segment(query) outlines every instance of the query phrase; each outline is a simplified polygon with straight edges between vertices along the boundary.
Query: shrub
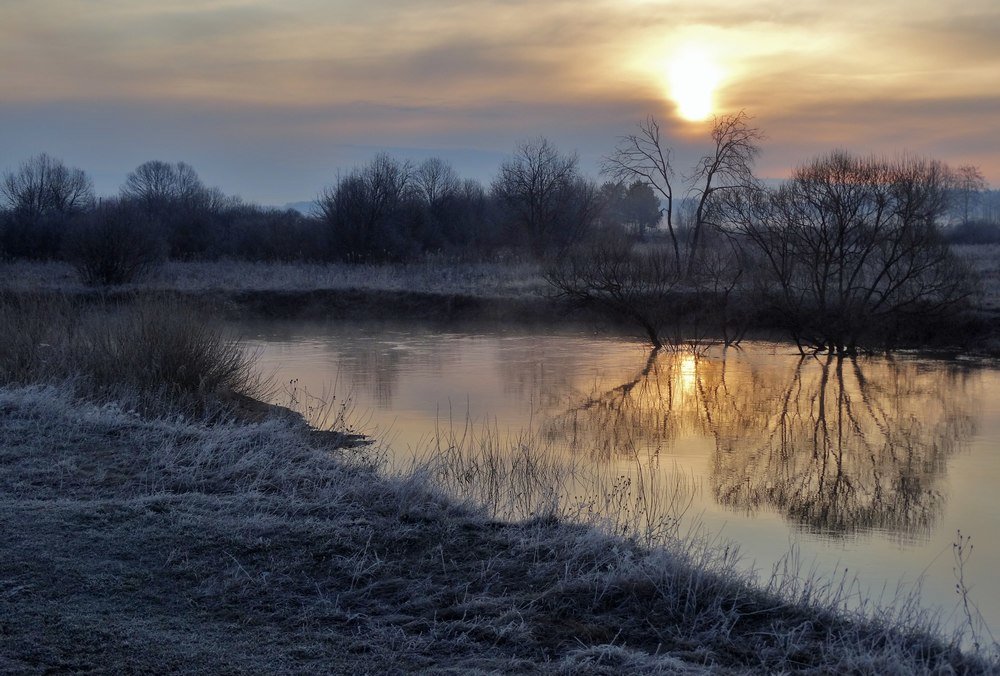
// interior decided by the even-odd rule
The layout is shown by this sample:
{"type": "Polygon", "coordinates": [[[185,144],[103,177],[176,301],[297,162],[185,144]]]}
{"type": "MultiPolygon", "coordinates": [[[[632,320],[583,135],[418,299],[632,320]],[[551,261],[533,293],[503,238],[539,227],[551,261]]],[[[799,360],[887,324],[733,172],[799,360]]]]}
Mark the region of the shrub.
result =
{"type": "Polygon", "coordinates": [[[189,307],[174,303],[139,304],[121,309],[99,310],[90,314],[83,323],[83,329],[71,348],[74,364],[96,390],[103,391],[125,388],[145,392],[163,391],[171,397],[211,397],[259,394],[260,381],[254,369],[254,359],[238,341],[231,340],[189,307]]]}
{"type": "Polygon", "coordinates": [[[162,240],[152,232],[146,219],[136,207],[130,203],[113,200],[103,203],[68,233],[64,245],[64,254],[74,265],[84,283],[90,285],[118,285],[137,281],[144,276],[164,258],[165,248],[162,240]]]}
{"type": "Polygon", "coordinates": [[[130,305],[104,305],[80,309],[49,299],[5,301],[0,306],[0,381],[24,383],[73,379],[89,395],[101,397],[134,396],[151,401],[164,396],[175,403],[203,408],[205,404],[249,396],[264,396],[266,384],[255,371],[255,357],[238,341],[229,338],[192,308],[171,302],[130,305]]]}

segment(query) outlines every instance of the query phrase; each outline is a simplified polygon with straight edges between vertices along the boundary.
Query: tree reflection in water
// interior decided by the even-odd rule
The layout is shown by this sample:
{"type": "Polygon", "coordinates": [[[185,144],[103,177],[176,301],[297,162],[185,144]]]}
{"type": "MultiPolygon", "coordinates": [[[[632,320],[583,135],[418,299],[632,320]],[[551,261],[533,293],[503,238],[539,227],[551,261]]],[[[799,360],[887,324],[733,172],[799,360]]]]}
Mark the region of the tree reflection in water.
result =
{"type": "Polygon", "coordinates": [[[716,501],[744,514],[771,508],[807,530],[833,536],[879,530],[907,539],[926,536],[941,513],[945,499],[941,486],[948,458],[963,446],[974,430],[969,372],[957,366],[900,360],[769,356],[764,362],[754,354],[730,360],[677,352],[654,351],[636,377],[618,386],[599,389],[546,420],[545,433],[577,449],[594,449],[598,455],[610,459],[617,448],[645,448],[654,453],[668,453],[679,438],[707,438],[714,444],[708,480],[716,501]]]}

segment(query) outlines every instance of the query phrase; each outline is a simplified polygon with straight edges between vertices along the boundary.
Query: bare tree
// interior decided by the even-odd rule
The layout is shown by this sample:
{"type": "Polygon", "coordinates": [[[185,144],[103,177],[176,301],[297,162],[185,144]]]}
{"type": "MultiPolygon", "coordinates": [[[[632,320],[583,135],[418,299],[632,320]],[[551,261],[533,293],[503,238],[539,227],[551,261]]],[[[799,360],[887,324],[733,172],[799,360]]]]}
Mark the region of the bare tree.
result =
{"type": "Polygon", "coordinates": [[[368,165],[354,170],[338,179],[335,185],[325,190],[317,202],[319,214],[329,227],[336,255],[352,260],[366,260],[374,258],[394,257],[401,254],[400,247],[405,246],[405,234],[399,220],[401,206],[414,190],[414,167],[408,162],[401,162],[386,154],[378,154],[368,165]]]}
{"type": "Polygon", "coordinates": [[[891,344],[899,331],[916,318],[923,327],[948,314],[972,293],[971,279],[940,236],[937,224],[946,212],[954,174],[941,162],[915,158],[888,160],[834,152],[797,169],[789,182],[774,190],[758,186],[729,196],[728,209],[731,225],[753,246],[768,273],[765,294],[775,316],[780,317],[799,344],[839,354],[850,354],[866,346],[891,344]]]}
{"type": "Polygon", "coordinates": [[[712,152],[702,157],[689,180],[692,184],[691,193],[697,198],[690,246],[691,252],[688,264],[689,273],[696,264],[704,227],[709,226],[720,226],[717,215],[724,200],[718,199],[720,193],[753,185],[755,181],[752,170],[753,164],[760,151],[759,144],[763,137],[759,130],[749,125],[750,117],[743,111],[733,115],[726,115],[716,118],[712,133],[714,146],[712,152]]]}
{"type": "Polygon", "coordinates": [[[610,246],[605,243],[578,252],[550,268],[546,276],[564,298],[604,309],[609,314],[638,324],[656,348],[664,344],[704,346],[718,339],[726,346],[740,343],[751,313],[737,310],[745,257],[735,242],[722,237],[721,216],[725,193],[753,184],[752,167],[763,134],[749,125],[749,117],[742,112],[716,118],[712,133],[713,149],[703,157],[684,182],[689,202],[694,203],[688,240],[683,242],[679,232],[678,210],[682,203],[678,198],[670,150],[664,143],[659,124],[652,116],[640,123],[638,133],[621,137],[615,150],[604,162],[603,170],[621,182],[644,186],[649,193],[658,194],[666,204],[663,215],[669,237],[669,249],[653,244],[637,249],[630,240],[610,246]],[[701,251],[710,237],[703,231],[711,227],[716,245],[709,251],[701,251]]]}
{"type": "Polygon", "coordinates": [[[577,305],[595,307],[615,318],[637,325],[656,350],[672,342],[665,332],[677,323],[673,322],[678,291],[683,279],[674,257],[655,250],[636,253],[632,240],[609,231],[601,238],[573,251],[546,271],[546,280],[554,286],[562,297],[577,305]]]}
{"type": "MultiPolygon", "coordinates": [[[[752,170],[763,134],[750,124],[751,119],[743,110],[735,114],[716,117],[712,132],[713,150],[701,158],[691,174],[683,179],[684,193],[695,200],[696,205],[687,248],[687,271],[693,272],[703,239],[703,230],[710,225],[717,225],[716,215],[719,193],[749,184],[753,179],[752,170]]],[[[651,116],[638,125],[638,132],[621,137],[614,151],[604,160],[603,171],[620,181],[642,181],[656,191],[665,203],[664,218],[678,269],[682,267],[683,247],[678,233],[676,180],[671,160],[672,151],[665,143],[659,123],[651,116]]]]}
{"type": "Polygon", "coordinates": [[[89,285],[118,285],[136,281],[152,270],[165,256],[165,243],[148,226],[146,218],[136,203],[120,200],[109,200],[103,202],[69,231],[63,245],[63,253],[76,268],[83,282],[89,285]]]}
{"type": "Polygon", "coordinates": [[[120,192],[122,197],[136,201],[148,209],[157,207],[168,202],[175,196],[176,178],[176,170],[173,164],[157,160],[153,160],[144,163],[128,174],[120,192]]]}
{"type": "Polygon", "coordinates": [[[597,205],[596,188],[581,177],[577,168],[577,156],[561,154],[546,138],[519,143],[513,156],[502,163],[497,177],[492,184],[492,192],[498,202],[509,225],[524,238],[536,256],[541,257],[554,247],[564,247],[579,239],[596,217],[597,205]]]}
{"type": "Polygon", "coordinates": [[[722,246],[693,273],[679,267],[670,250],[655,246],[636,248],[633,239],[613,230],[607,230],[583,245],[575,248],[548,267],[544,275],[561,297],[575,305],[594,307],[613,318],[638,327],[654,348],[691,348],[699,351],[717,342],[727,346],[739,344],[745,332],[747,316],[734,308],[734,298],[743,272],[738,249],[722,246]]]}
{"type": "Polygon", "coordinates": [[[94,201],[93,183],[82,170],[65,166],[62,161],[43,153],[24,161],[17,170],[7,172],[0,182],[0,198],[10,213],[4,235],[7,251],[13,255],[48,256],[57,253],[59,238],[68,221],[92,208],[94,201]]]}
{"type": "Polygon", "coordinates": [[[193,167],[183,162],[178,162],[173,164],[158,160],[153,160],[144,163],[129,173],[121,189],[121,197],[138,202],[149,213],[158,214],[163,211],[189,205],[205,199],[207,190],[193,167]]]}
{"type": "Polygon", "coordinates": [[[79,214],[93,206],[94,196],[92,182],[82,170],[65,166],[61,161],[43,153],[23,162],[17,171],[7,172],[0,183],[0,193],[7,207],[20,217],[33,221],[50,216],[63,216],[79,214]]]}
{"type": "Polygon", "coordinates": [[[434,208],[443,200],[459,192],[461,188],[461,182],[457,173],[453,167],[443,159],[435,157],[424,161],[415,169],[413,177],[417,190],[424,201],[429,207],[434,208]]]}
{"type": "Polygon", "coordinates": [[[416,167],[413,173],[414,194],[416,198],[410,206],[411,235],[415,245],[422,251],[438,251],[453,243],[464,240],[462,231],[467,224],[465,216],[465,202],[461,199],[462,181],[453,167],[442,158],[434,157],[426,160],[416,167]]]}
{"type": "Polygon", "coordinates": [[[970,210],[976,203],[981,193],[986,189],[987,185],[985,178],[978,167],[973,165],[962,165],[957,168],[955,174],[956,186],[960,196],[962,209],[962,223],[967,225],[970,221],[970,210]]]}
{"type": "Polygon", "coordinates": [[[226,196],[220,189],[206,186],[193,167],[183,162],[170,163],[158,160],[153,160],[144,163],[129,173],[120,191],[121,198],[135,204],[147,219],[147,227],[158,230],[169,246],[170,256],[177,257],[203,256],[224,247],[223,242],[229,237],[224,212],[237,208],[241,202],[238,198],[226,196]]]}
{"type": "Polygon", "coordinates": [[[654,117],[650,116],[638,125],[638,132],[620,137],[616,150],[603,161],[603,171],[621,183],[628,183],[638,180],[646,183],[660,195],[665,203],[664,219],[671,242],[677,268],[681,266],[681,250],[674,220],[674,172],[671,162],[671,149],[665,145],[661,136],[660,125],[654,117]]]}

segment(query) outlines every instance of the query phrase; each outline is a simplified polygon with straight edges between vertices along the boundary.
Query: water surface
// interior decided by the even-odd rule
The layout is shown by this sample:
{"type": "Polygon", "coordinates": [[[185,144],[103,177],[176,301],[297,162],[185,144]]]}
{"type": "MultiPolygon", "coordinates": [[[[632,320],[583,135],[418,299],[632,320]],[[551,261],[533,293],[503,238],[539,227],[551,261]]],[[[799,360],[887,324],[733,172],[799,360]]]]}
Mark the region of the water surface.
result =
{"type": "Polygon", "coordinates": [[[338,322],[334,323],[258,322],[235,327],[260,348],[263,366],[283,388],[274,397],[280,404],[302,392],[350,394],[363,429],[388,442],[398,463],[427,449],[439,431],[487,424],[505,434],[531,428],[535,438],[569,457],[628,477],[636,463],[656,462],[693,478],[688,516],[697,516],[707,529],[739,544],[746,564],[766,573],[793,546],[804,568],[826,575],[857,577],[865,594],[894,596],[897,583],[922,580],[924,604],[939,608],[946,623],[961,623],[956,602],[953,547],[958,529],[976,545],[964,571],[974,599],[990,624],[1000,628],[1000,544],[993,536],[1000,523],[1000,371],[965,364],[904,357],[845,360],[802,357],[788,344],[751,344],[738,351],[652,353],[641,342],[562,331],[506,331],[466,326],[459,330],[418,323],[338,322]]]}

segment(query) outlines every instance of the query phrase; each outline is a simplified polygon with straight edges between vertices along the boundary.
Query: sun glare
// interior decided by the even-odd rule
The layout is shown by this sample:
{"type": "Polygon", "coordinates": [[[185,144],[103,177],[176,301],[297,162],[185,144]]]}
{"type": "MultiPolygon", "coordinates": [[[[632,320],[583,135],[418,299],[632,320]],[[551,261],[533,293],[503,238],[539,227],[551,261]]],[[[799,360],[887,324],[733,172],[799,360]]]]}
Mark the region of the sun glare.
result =
{"type": "Polygon", "coordinates": [[[697,361],[694,355],[686,354],[681,357],[680,366],[679,379],[681,390],[684,394],[692,393],[697,383],[697,361]]]}
{"type": "Polygon", "coordinates": [[[684,119],[690,121],[702,121],[712,115],[714,110],[714,96],[721,79],[721,71],[705,51],[697,47],[686,47],[677,53],[670,62],[668,76],[669,97],[675,102],[678,114],[684,119]]]}

